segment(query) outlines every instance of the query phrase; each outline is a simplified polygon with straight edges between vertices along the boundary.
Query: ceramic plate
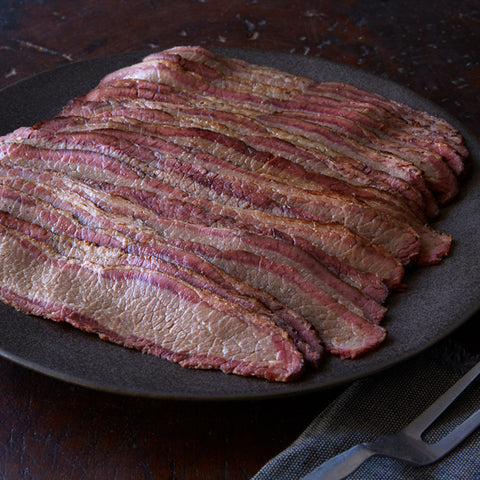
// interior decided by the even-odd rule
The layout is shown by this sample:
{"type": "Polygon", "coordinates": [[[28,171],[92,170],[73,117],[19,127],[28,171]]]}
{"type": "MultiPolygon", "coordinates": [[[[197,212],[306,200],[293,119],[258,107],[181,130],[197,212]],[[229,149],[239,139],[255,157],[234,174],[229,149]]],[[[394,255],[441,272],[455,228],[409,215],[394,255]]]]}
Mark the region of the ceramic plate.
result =
{"type": "MultiPolygon", "coordinates": [[[[455,243],[451,254],[441,265],[416,270],[406,276],[408,291],[391,295],[388,300],[389,312],[384,322],[389,332],[387,341],[377,351],[352,361],[340,361],[334,358],[328,359],[319,371],[309,372],[296,383],[276,384],[209,371],[187,370],[163,360],[101,341],[96,336],[82,332],[72,327],[19,313],[0,303],[0,355],[36,371],[76,384],[95,389],[123,394],[185,400],[228,400],[268,398],[306,393],[339,385],[392,366],[417,354],[446,336],[463,323],[476,311],[480,303],[480,224],[479,220],[480,204],[480,147],[478,142],[454,119],[435,105],[397,84],[352,68],[318,59],[263,51],[221,50],[224,54],[260,64],[268,65],[323,81],[339,81],[353,84],[444,117],[458,128],[464,135],[472,155],[472,172],[462,186],[462,193],[456,202],[445,210],[435,228],[454,235],[455,243]]],[[[142,59],[145,53],[132,53],[72,64],[32,77],[0,91],[0,134],[53,116],[72,98],[87,92],[107,73],[142,59]]]]}

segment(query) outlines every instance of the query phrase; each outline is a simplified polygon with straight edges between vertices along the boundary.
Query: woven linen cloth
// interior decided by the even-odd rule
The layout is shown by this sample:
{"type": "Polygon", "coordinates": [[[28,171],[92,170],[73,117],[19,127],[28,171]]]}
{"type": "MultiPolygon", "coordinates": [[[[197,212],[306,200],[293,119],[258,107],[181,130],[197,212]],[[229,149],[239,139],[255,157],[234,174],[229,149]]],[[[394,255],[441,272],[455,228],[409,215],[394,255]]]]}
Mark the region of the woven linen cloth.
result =
{"type": "MultiPolygon", "coordinates": [[[[354,382],[322,412],[318,416],[292,445],[271,460],[254,476],[252,480],[296,480],[307,474],[325,461],[359,443],[374,440],[379,436],[396,432],[408,424],[460,378],[470,368],[480,359],[466,352],[454,342],[448,339],[419,356],[381,373],[354,382]]],[[[391,479],[440,480],[480,480],[480,428],[453,451],[437,463],[422,467],[411,466],[404,462],[384,457],[371,457],[357,470],[346,478],[353,480],[391,479]]],[[[425,432],[425,439],[430,442],[437,441],[480,407],[480,378],[425,432]]]]}

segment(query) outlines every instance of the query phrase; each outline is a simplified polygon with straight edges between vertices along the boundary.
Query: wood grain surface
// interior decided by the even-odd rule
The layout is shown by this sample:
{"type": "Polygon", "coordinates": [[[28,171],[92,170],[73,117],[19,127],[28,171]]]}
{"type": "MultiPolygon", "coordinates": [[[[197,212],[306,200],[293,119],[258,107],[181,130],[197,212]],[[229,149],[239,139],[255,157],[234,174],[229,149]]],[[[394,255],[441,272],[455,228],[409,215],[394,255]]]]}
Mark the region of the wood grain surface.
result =
{"type": "MultiPolygon", "coordinates": [[[[348,64],[400,83],[441,106],[480,138],[480,2],[443,0],[430,2],[385,0],[356,1],[250,0],[101,1],[48,0],[0,1],[0,88],[37,73],[70,62],[118,53],[149,49],[156,50],[182,44],[192,44],[262,49],[313,56],[348,64]]],[[[248,479],[270,458],[284,449],[343,388],[305,396],[267,401],[211,403],[161,401],[100,393],[48,378],[0,358],[0,479],[28,479],[170,479],[174,480],[207,479],[248,479]]],[[[453,334],[471,351],[480,352],[478,315],[453,334]]]]}

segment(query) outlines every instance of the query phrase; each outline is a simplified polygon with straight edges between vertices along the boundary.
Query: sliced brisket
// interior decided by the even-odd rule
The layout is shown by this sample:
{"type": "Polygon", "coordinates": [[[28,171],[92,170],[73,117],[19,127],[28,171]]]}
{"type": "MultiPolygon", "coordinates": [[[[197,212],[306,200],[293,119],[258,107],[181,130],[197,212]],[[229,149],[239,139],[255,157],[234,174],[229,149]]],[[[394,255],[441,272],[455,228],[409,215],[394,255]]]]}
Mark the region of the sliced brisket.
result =
{"type": "Polygon", "coordinates": [[[84,330],[94,332],[111,341],[152,353],[187,366],[197,368],[218,368],[225,372],[258,376],[269,380],[284,381],[297,377],[303,369],[303,359],[285,331],[265,316],[253,313],[221,298],[210,291],[197,288],[174,277],[118,263],[119,257],[110,265],[105,265],[103,252],[98,256],[97,263],[87,260],[77,261],[53,250],[45,244],[15,230],[0,226],[0,252],[7,261],[2,261],[0,291],[4,300],[15,307],[32,314],[46,316],[54,320],[65,321],[84,330]],[[35,278],[43,278],[39,283],[35,278]]]}
{"type": "Polygon", "coordinates": [[[317,366],[325,351],[343,358],[354,358],[378,346],[387,335],[380,323],[386,312],[384,303],[390,290],[403,287],[404,265],[437,263],[449,252],[451,237],[430,228],[426,222],[439,214],[439,207],[455,198],[466,152],[461,135],[444,120],[346,84],[324,83],[234,59],[224,58],[201,47],[177,47],[145,57],[144,61],[109,74],[85,97],[72,100],[57,117],[32,127],[22,127],[0,139],[0,298],[21,311],[68,323],[119,344],[149,352],[188,367],[208,369],[278,381],[297,379],[306,365],[317,366]]]}
{"type": "MultiPolygon", "coordinates": [[[[296,244],[300,244],[329,267],[348,274],[352,281],[360,281],[362,286],[368,289],[375,288],[376,280],[364,275],[356,274],[352,268],[348,268],[349,263],[359,271],[379,275],[391,289],[398,286],[403,275],[403,270],[397,261],[376,245],[364,240],[338,224],[318,222],[275,216],[256,210],[241,208],[229,208],[201,198],[190,196],[177,188],[166,185],[158,184],[155,192],[148,192],[141,181],[135,189],[135,182],[129,178],[127,182],[108,171],[106,163],[102,163],[103,171],[86,169],[91,166],[84,162],[80,165],[67,163],[83,152],[74,151],[59,156],[57,151],[43,150],[44,154],[26,145],[10,144],[5,146],[10,155],[21,155],[13,162],[17,165],[31,166],[37,168],[39,164],[72,175],[83,167],[82,176],[90,179],[89,184],[95,183],[96,189],[86,189],[76,185],[68,188],[82,188],[82,195],[88,195],[89,201],[101,202],[102,208],[116,209],[143,220],[154,226],[158,223],[158,215],[210,226],[219,226],[257,232],[267,235],[279,236],[296,244]],[[108,196],[104,199],[98,190],[125,198],[136,205],[124,202],[117,198],[113,205],[108,196]],[[340,258],[347,266],[339,264],[334,257],[340,258]],[[42,158],[42,164],[34,159],[42,158]],[[58,157],[65,161],[59,163],[58,157]],[[24,154],[28,152],[30,159],[24,154]]],[[[30,138],[31,132],[25,130],[26,135],[30,138]]]]}
{"type": "MultiPolygon", "coordinates": [[[[36,152],[30,152],[28,156],[35,156],[58,168],[67,169],[92,168],[92,178],[100,179],[113,174],[121,177],[117,183],[126,181],[153,194],[160,194],[164,183],[189,195],[235,208],[252,208],[277,216],[324,222],[335,222],[341,224],[385,249],[406,265],[419,254],[421,243],[418,235],[409,224],[371,207],[352,196],[325,189],[317,191],[306,190],[268,176],[244,170],[213,156],[185,151],[172,153],[171,148],[162,142],[156,142],[155,150],[140,147],[141,142],[122,142],[116,132],[108,137],[97,134],[96,139],[83,141],[80,134],[76,136],[70,131],[68,137],[54,136],[41,138],[36,152]],[[57,166],[60,158],[63,165],[57,166]]],[[[30,147],[23,142],[16,147],[17,140],[11,139],[8,155],[20,155],[30,147]]],[[[31,133],[28,138],[34,142],[36,134],[31,133]]]]}
{"type": "MultiPolygon", "coordinates": [[[[240,293],[257,299],[283,319],[283,323],[291,326],[290,332],[313,352],[307,360],[314,362],[319,356],[318,341],[303,320],[274,298],[282,299],[287,307],[298,309],[299,304],[308,309],[306,317],[316,326],[327,346],[331,346],[330,334],[324,330],[325,320],[342,312],[348,325],[355,319],[357,330],[345,328],[344,339],[337,335],[336,342],[337,351],[343,355],[353,357],[359,355],[358,338],[364,335],[362,329],[377,331],[377,341],[384,336],[383,329],[376,329],[371,326],[370,321],[378,323],[385,313],[385,309],[333,275],[313,258],[302,250],[280,240],[251,234],[240,235],[229,230],[214,228],[205,228],[176,221],[158,219],[155,230],[144,228],[142,243],[135,242],[137,234],[137,222],[132,222],[129,216],[120,217],[118,213],[113,217],[104,215],[93,205],[82,205],[82,197],[71,203],[72,190],[66,196],[63,189],[52,187],[56,180],[46,175],[33,175],[37,182],[2,177],[4,186],[0,191],[0,201],[3,209],[23,220],[40,224],[42,228],[59,234],[64,232],[82,241],[93,242],[104,247],[121,248],[130,254],[147,255],[185,267],[201,275],[200,280],[192,274],[184,279],[182,271],[176,270],[175,275],[197,286],[209,283],[210,289],[232,301],[236,300],[210,283],[214,281],[223,288],[233,289],[240,293]],[[235,283],[234,278],[224,275],[196,255],[201,257],[260,290],[250,289],[245,285],[235,283]],[[317,303],[316,309],[305,306],[312,302],[317,303]],[[349,308],[353,314],[347,314],[345,307],[349,308]],[[80,219],[73,221],[71,214],[80,219]],[[121,229],[112,232],[111,227],[121,229]],[[43,185],[39,181],[49,181],[43,185]]],[[[15,174],[26,178],[28,174],[17,170],[15,174]]],[[[110,204],[114,204],[116,199],[110,199],[110,204]]],[[[243,299],[241,303],[245,306],[247,301],[243,299]]]]}

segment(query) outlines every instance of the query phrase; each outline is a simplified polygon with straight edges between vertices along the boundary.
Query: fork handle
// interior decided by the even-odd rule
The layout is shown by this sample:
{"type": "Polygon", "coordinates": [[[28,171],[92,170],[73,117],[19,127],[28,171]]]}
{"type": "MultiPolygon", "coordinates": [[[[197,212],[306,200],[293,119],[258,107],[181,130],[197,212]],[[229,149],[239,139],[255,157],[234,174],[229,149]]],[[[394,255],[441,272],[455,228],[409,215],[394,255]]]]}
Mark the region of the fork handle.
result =
{"type": "Polygon", "coordinates": [[[308,474],[300,479],[303,480],[341,480],[351,473],[352,473],[365,461],[372,456],[376,455],[376,453],[363,444],[359,444],[330,459],[308,474]]]}

